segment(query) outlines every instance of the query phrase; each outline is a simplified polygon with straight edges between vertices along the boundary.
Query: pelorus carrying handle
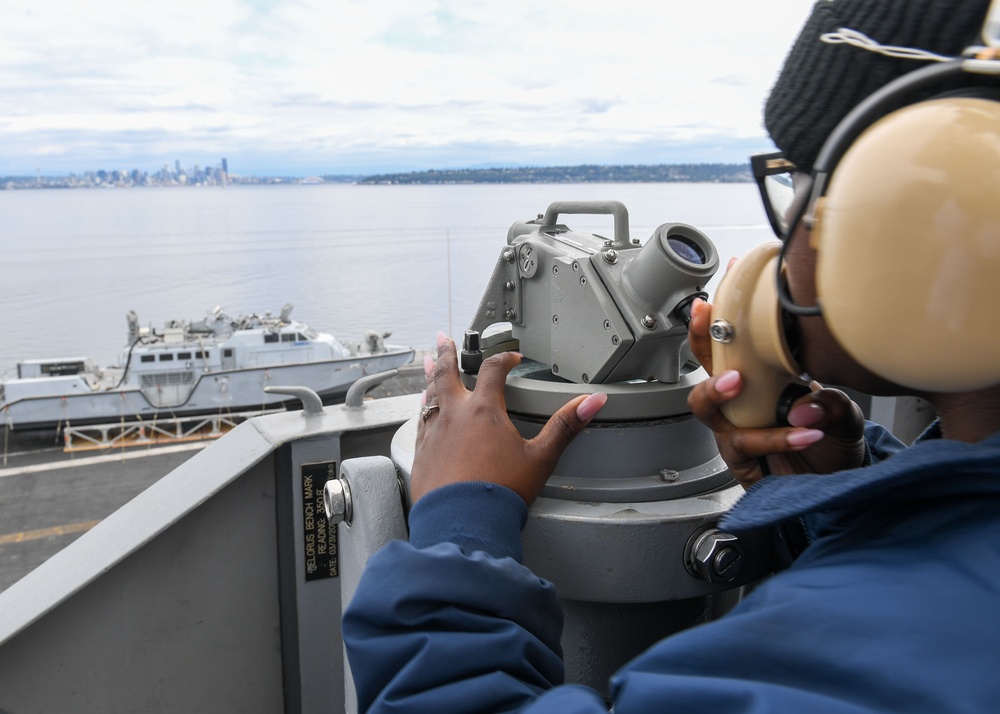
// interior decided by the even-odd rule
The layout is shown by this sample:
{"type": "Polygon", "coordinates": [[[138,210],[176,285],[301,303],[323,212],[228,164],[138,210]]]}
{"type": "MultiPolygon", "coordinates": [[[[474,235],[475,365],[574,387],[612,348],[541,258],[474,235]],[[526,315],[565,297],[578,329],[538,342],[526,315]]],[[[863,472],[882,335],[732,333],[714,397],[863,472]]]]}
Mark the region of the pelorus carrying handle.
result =
{"type": "Polygon", "coordinates": [[[633,247],[630,240],[628,213],[626,206],[618,201],[563,201],[551,203],[543,216],[543,224],[547,226],[553,226],[558,224],[558,217],[563,214],[613,215],[614,219],[614,248],[621,249],[633,247]]]}

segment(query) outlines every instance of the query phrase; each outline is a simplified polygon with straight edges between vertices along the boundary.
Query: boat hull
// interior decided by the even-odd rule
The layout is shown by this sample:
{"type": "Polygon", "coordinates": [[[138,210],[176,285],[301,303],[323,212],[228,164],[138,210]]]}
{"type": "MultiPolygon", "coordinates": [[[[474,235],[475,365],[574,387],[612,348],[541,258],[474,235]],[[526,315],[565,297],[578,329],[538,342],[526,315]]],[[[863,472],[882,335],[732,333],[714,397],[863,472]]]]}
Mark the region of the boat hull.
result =
{"type": "Polygon", "coordinates": [[[162,399],[135,386],[114,390],[27,397],[3,405],[0,415],[0,423],[15,431],[57,429],[66,426],[160,419],[267,409],[296,402],[287,395],[266,393],[264,387],[298,386],[311,388],[327,403],[343,397],[352,384],[362,377],[397,368],[413,360],[414,350],[396,350],[383,353],[342,359],[273,366],[265,368],[218,370],[203,372],[179,400],[168,396],[162,399]]]}

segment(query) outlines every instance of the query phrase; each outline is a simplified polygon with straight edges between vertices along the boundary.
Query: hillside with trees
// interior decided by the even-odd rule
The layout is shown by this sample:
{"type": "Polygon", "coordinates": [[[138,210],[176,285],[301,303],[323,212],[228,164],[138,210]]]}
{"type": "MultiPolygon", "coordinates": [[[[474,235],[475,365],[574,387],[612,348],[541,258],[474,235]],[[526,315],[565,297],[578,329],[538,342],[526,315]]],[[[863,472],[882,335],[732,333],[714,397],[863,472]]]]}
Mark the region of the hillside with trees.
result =
{"type": "Polygon", "coordinates": [[[363,184],[460,184],[483,183],[625,183],[648,182],[747,182],[753,180],[747,164],[662,164],[658,165],[587,165],[560,167],[534,167],[434,170],[417,172],[371,175],[357,181],[363,184]]]}

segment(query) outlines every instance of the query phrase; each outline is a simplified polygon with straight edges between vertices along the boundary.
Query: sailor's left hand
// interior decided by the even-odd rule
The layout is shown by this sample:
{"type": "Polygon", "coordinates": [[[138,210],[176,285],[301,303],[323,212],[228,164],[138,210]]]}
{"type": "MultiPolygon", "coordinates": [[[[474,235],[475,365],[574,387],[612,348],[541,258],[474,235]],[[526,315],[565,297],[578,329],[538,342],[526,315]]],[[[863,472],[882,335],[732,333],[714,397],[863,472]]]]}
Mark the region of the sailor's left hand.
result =
{"type": "Polygon", "coordinates": [[[538,435],[529,440],[523,438],[508,418],[504,397],[504,388],[507,375],[521,360],[521,354],[506,351],[483,361],[474,392],[466,389],[459,376],[455,343],[440,332],[437,340],[438,356],[436,363],[428,358],[424,361],[428,384],[424,404],[437,407],[419,421],[411,480],[411,498],[414,503],[429,491],[449,484],[467,481],[495,483],[513,489],[530,506],[551,474],[564,450],[607,401],[606,394],[600,393],[577,396],[553,414],[538,435]]]}
{"type": "Polygon", "coordinates": [[[829,473],[861,466],[864,458],[864,416],[860,408],[844,392],[813,383],[811,392],[795,401],[788,415],[789,425],[763,428],[738,428],[725,417],[721,406],[739,395],[743,387],[743,376],[734,369],[714,375],[709,331],[712,305],[696,299],[692,307],[692,317],[689,327],[689,341],[694,355],[712,376],[696,385],[688,395],[688,405],[694,415],[712,430],[720,453],[735,479],[746,489],[768,474],[791,475],[806,473],[829,473]]]}

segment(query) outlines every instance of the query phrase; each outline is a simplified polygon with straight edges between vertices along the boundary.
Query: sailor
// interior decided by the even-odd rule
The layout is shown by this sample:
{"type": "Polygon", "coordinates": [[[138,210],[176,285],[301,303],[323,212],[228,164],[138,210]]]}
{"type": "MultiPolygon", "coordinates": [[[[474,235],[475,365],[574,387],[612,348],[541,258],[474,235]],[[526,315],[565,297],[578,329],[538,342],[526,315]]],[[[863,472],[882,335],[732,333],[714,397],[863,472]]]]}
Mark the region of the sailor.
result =
{"type": "MultiPolygon", "coordinates": [[[[798,557],[720,619],[658,642],[612,677],[610,692],[615,712],[964,712],[994,711],[1000,698],[1000,617],[1000,352],[992,325],[977,324],[984,300],[992,310],[1000,300],[992,273],[1000,266],[1000,219],[989,213],[998,191],[1000,128],[994,78],[985,73],[968,82],[945,61],[940,86],[922,80],[900,94],[858,120],[850,111],[884,86],[940,59],[955,58],[976,41],[989,5],[985,0],[820,0],[793,46],[766,106],[765,125],[803,188],[790,211],[774,221],[787,247],[782,266],[784,308],[797,328],[796,358],[813,379],[882,395],[918,395],[930,401],[939,418],[909,449],[863,417],[842,391],[819,387],[793,404],[785,427],[737,428],[721,412],[744,388],[740,372],[716,373],[690,392],[691,411],[712,429],[731,471],[750,490],[720,524],[729,530],[798,527],[798,557]],[[904,296],[902,303],[866,279],[887,245],[903,265],[876,264],[904,296]],[[944,349],[924,339],[930,323],[944,349]]],[[[474,393],[459,383],[453,342],[439,334],[413,466],[409,542],[394,541],[371,559],[342,625],[361,710],[404,712],[601,712],[608,705],[596,691],[562,683],[561,612],[554,588],[520,565],[520,531],[532,503],[565,447],[605,403],[603,394],[576,398],[556,413],[538,437],[524,442],[506,417],[502,385],[519,356],[508,353],[485,360],[474,393]]],[[[690,343],[711,372],[711,306],[702,302],[693,312],[690,343]]]]}

